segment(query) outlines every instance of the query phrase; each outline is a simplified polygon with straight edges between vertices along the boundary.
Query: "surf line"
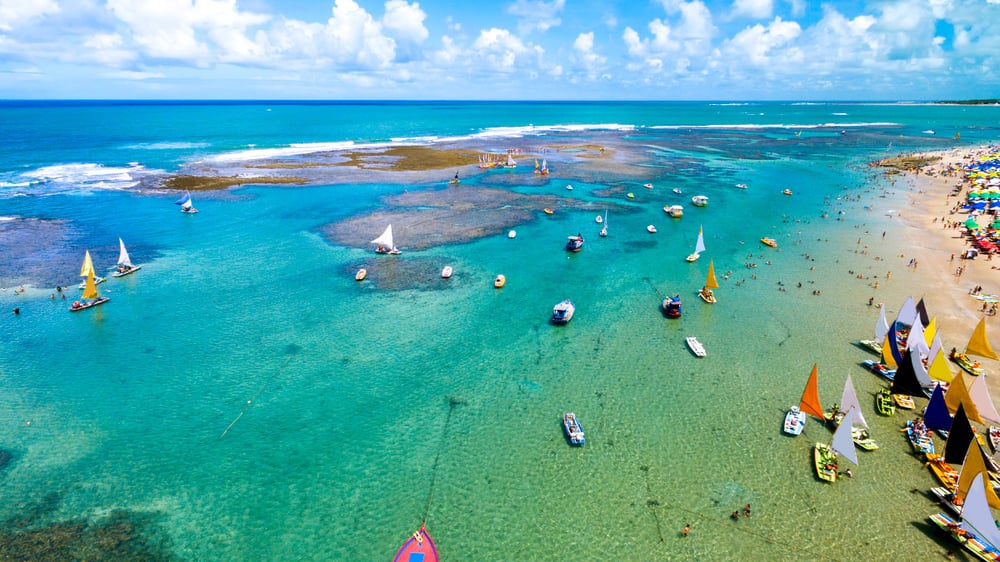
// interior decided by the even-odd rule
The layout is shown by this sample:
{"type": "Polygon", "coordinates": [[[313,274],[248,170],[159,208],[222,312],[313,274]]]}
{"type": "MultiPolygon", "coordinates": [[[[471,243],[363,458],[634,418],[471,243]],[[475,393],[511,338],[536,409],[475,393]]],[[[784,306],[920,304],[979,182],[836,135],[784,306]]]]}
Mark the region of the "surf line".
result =
{"type": "Polygon", "coordinates": [[[436,482],[436,476],[441,454],[447,443],[447,439],[450,429],[450,424],[453,412],[456,406],[464,404],[466,401],[453,397],[449,397],[449,407],[440,442],[432,467],[431,480],[422,521],[422,525],[426,523],[428,517],[436,482]]]}
{"type": "Polygon", "coordinates": [[[252,404],[263,392],[268,385],[280,374],[290,361],[293,356],[289,355],[279,369],[270,377],[265,381],[251,399],[245,403],[241,411],[232,421],[219,436],[219,439],[225,437],[228,432],[240,419],[249,409],[252,404]]]}

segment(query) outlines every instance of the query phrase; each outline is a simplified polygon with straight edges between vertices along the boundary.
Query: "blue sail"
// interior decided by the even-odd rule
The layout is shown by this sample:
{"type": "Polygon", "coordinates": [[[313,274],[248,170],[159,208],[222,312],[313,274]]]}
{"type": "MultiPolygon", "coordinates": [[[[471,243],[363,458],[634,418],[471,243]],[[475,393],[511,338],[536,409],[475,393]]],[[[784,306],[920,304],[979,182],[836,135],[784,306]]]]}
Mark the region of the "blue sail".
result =
{"type": "Polygon", "coordinates": [[[174,204],[183,206],[191,201],[191,197],[189,193],[185,193],[184,195],[180,197],[177,201],[174,202],[174,204]]]}
{"type": "Polygon", "coordinates": [[[902,365],[902,355],[898,347],[896,328],[896,322],[893,322],[888,333],[888,341],[892,357],[898,365],[902,365]]]}
{"type": "Polygon", "coordinates": [[[928,429],[946,431],[950,430],[953,420],[950,414],[944,399],[944,393],[940,384],[936,385],[924,413],[924,420],[925,424],[928,429]]]}

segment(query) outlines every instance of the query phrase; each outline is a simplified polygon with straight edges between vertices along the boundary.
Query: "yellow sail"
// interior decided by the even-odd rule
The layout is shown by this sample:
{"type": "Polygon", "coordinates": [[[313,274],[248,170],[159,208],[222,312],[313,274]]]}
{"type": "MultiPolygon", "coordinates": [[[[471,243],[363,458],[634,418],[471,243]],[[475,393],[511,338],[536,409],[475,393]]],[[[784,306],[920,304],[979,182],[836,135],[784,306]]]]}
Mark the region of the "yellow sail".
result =
{"type": "MultiPolygon", "coordinates": [[[[987,455],[983,448],[980,436],[976,436],[976,438],[971,442],[960,473],[957,489],[955,493],[957,497],[964,499],[976,475],[982,473],[985,481],[989,480],[987,469],[984,459],[987,455]]],[[[987,498],[989,505],[995,509],[1000,509],[1000,499],[992,486],[985,486],[987,498]]]]}
{"type": "Polygon", "coordinates": [[[966,347],[966,355],[976,355],[996,360],[1000,358],[990,345],[986,335],[986,330],[985,317],[983,317],[975,329],[966,347]]]}
{"type": "Polygon", "coordinates": [[[952,379],[949,389],[945,394],[945,402],[950,413],[954,416],[957,411],[960,404],[964,407],[968,420],[983,424],[984,422],[968,391],[969,384],[966,383],[964,373],[960,373],[952,379]]]}
{"type": "Polygon", "coordinates": [[[814,365],[801,398],[799,408],[804,413],[812,415],[821,420],[825,420],[824,412],[820,403],[818,391],[818,373],[817,364],[814,365]]]}
{"type": "Polygon", "coordinates": [[[81,268],[80,275],[81,277],[85,277],[89,274],[94,275],[94,269],[91,257],[88,249],[86,252],[84,261],[81,268]]]}
{"type": "Polygon", "coordinates": [[[884,339],[881,346],[882,352],[881,359],[883,364],[889,368],[894,369],[898,368],[898,365],[894,359],[892,355],[889,340],[889,334],[884,339]]]}
{"type": "Polygon", "coordinates": [[[86,279],[84,291],[82,295],[82,299],[96,299],[99,297],[95,281],[94,274],[93,270],[88,272],[86,279]]]}
{"type": "Polygon", "coordinates": [[[936,333],[936,317],[931,318],[928,324],[924,329],[925,342],[928,346],[932,346],[935,333],[936,333]]]}
{"type": "Polygon", "coordinates": [[[939,348],[937,354],[929,364],[928,373],[931,379],[950,383],[954,377],[954,375],[948,366],[947,361],[942,350],[939,348]]]}
{"type": "Polygon", "coordinates": [[[707,277],[705,284],[705,288],[710,290],[719,287],[718,283],[716,279],[714,269],[714,263],[710,260],[707,277]]]}

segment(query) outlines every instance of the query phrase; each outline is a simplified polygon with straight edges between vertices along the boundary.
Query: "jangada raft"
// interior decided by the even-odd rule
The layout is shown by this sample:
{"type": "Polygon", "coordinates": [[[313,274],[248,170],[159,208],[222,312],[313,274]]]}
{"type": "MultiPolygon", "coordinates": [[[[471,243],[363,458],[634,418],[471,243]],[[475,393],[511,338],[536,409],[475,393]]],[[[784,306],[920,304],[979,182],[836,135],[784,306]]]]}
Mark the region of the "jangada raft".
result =
{"type": "Polygon", "coordinates": [[[568,412],[563,414],[563,421],[564,431],[568,440],[574,445],[583,445],[585,442],[585,436],[581,426],[575,414],[576,413],[568,412]]]}

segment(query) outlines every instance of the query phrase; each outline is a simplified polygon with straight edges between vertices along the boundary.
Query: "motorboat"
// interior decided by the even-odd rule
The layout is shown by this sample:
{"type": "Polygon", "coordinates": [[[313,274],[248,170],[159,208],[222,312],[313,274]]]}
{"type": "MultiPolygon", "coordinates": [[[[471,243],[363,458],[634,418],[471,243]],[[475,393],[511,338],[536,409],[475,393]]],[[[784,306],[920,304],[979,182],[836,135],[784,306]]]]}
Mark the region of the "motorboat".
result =
{"type": "Polygon", "coordinates": [[[501,274],[500,274],[495,278],[494,283],[494,287],[499,288],[500,288],[504,287],[506,280],[505,275],[501,274]]]}
{"type": "Polygon", "coordinates": [[[681,218],[683,215],[683,207],[680,205],[673,205],[669,206],[665,206],[663,211],[673,218],[681,218]]]}
{"type": "Polygon", "coordinates": [[[567,299],[562,301],[554,306],[551,320],[553,324],[563,325],[568,323],[573,317],[575,310],[575,306],[571,300],[567,299]]]}
{"type": "Polygon", "coordinates": [[[575,414],[576,413],[568,412],[563,414],[563,425],[566,436],[572,445],[583,445],[585,442],[585,436],[581,426],[575,414]]]}
{"type": "Polygon", "coordinates": [[[656,227],[654,225],[650,224],[646,228],[649,233],[656,233],[657,231],[656,227]]]}
{"type": "Polygon", "coordinates": [[[565,246],[565,250],[572,252],[578,252],[582,249],[584,242],[584,238],[579,234],[574,236],[568,236],[568,241],[565,246]]]}
{"type": "Polygon", "coordinates": [[[669,318],[679,318],[682,314],[682,302],[679,294],[675,294],[674,296],[665,298],[662,303],[662,309],[664,314],[669,318]]]}
{"type": "Polygon", "coordinates": [[[708,197],[703,195],[697,195],[692,198],[692,204],[700,207],[707,206],[708,202],[708,197]]]}
{"type": "Polygon", "coordinates": [[[451,277],[453,273],[453,268],[450,266],[446,266],[442,269],[441,276],[441,277],[446,279],[451,277]]]}
{"type": "Polygon", "coordinates": [[[686,337],[686,342],[691,351],[698,357],[706,357],[707,353],[704,347],[701,343],[697,338],[693,336],[686,337]]]}

